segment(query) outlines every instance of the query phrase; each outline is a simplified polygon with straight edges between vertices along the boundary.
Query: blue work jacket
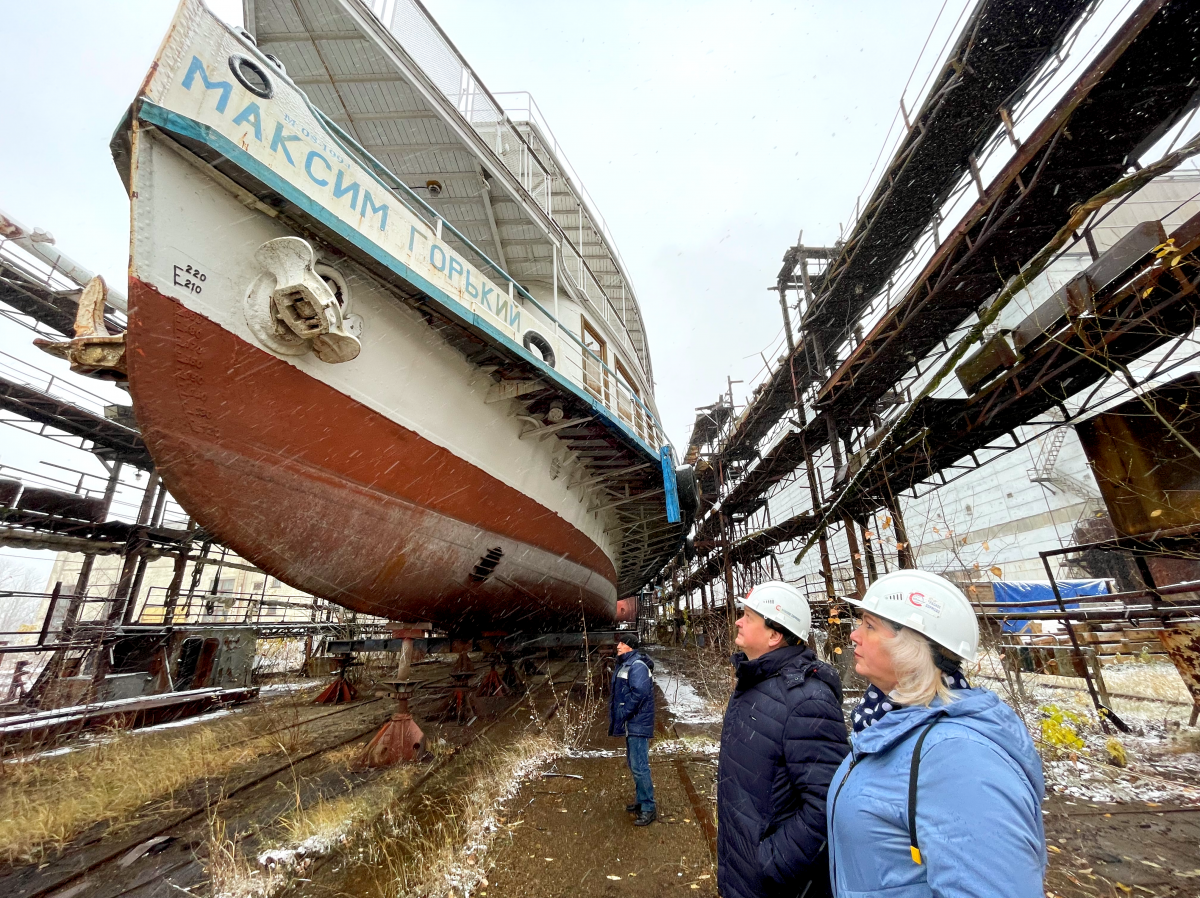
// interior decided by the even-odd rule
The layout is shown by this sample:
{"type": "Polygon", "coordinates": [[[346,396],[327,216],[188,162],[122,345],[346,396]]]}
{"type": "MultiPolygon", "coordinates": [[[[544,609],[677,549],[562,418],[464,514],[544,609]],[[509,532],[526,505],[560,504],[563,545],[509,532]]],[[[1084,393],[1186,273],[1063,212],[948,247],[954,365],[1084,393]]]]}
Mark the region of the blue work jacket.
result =
{"type": "Polygon", "coordinates": [[[612,681],[612,693],[610,705],[610,736],[654,737],[655,715],[652,672],[654,661],[636,649],[618,657],[612,681]]]}
{"type": "Polygon", "coordinates": [[[1043,879],[1047,859],[1041,811],[1044,785],[1040,760],[1028,731],[1013,711],[989,690],[973,689],[956,691],[956,700],[946,704],[937,698],[931,706],[898,707],[852,738],[852,753],[833,775],[828,806],[831,878],[836,898],[863,898],[884,895],[901,898],[1044,898],[1043,879]],[[922,864],[913,861],[908,828],[908,796],[913,749],[924,727],[939,715],[945,715],[924,739],[919,766],[915,820],[922,864]]]}

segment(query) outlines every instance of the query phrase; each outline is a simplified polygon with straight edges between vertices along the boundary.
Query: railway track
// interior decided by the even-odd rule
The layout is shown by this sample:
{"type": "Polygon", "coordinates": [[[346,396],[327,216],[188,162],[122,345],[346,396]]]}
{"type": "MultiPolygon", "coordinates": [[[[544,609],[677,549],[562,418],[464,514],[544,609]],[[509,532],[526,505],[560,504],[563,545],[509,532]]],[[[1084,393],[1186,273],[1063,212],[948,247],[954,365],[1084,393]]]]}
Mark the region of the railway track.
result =
{"type": "MultiPolygon", "coordinates": [[[[143,890],[167,876],[200,863],[194,851],[173,864],[153,868],[153,879],[145,880],[137,876],[123,888],[120,883],[124,869],[156,846],[179,840],[188,843],[187,837],[200,820],[206,821],[217,806],[279,781],[290,788],[296,769],[305,763],[367,738],[376,732],[392,712],[390,699],[373,698],[320,714],[232,744],[251,741],[325,720],[336,715],[359,711],[372,704],[385,701],[386,713],[372,718],[369,726],[356,727],[352,733],[298,755],[288,756],[230,789],[220,789],[186,811],[175,816],[156,827],[136,829],[135,834],[94,851],[67,853],[62,869],[52,872],[33,867],[13,871],[11,876],[0,878],[0,891],[12,898],[79,898],[96,895],[117,898],[143,890]],[[116,887],[116,891],[96,888],[105,884],[116,887]],[[79,863],[71,863],[72,857],[78,857],[79,863]],[[148,846],[139,855],[136,850],[148,846]]],[[[568,667],[579,662],[567,660],[548,672],[547,680],[531,687],[528,693],[516,696],[486,725],[471,731],[461,750],[485,735],[520,706],[529,694],[563,684],[556,682],[568,667]]],[[[430,765],[409,788],[417,791],[449,761],[448,756],[430,765]]],[[[430,705],[433,697],[424,691],[450,677],[438,677],[423,683],[423,706],[430,705]]],[[[544,726],[558,711],[560,703],[556,699],[540,722],[544,726]]],[[[418,716],[429,713],[430,707],[419,707],[416,712],[418,716]]],[[[567,687],[568,691],[580,680],[577,674],[567,687]]]]}

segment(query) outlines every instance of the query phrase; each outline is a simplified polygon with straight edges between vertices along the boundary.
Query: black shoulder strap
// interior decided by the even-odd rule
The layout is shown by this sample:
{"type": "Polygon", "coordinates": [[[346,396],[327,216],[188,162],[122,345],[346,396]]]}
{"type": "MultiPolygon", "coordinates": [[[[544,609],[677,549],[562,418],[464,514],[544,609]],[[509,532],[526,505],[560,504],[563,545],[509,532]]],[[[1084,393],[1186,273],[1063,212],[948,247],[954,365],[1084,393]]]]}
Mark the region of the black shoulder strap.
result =
{"type": "Polygon", "coordinates": [[[921,865],[923,861],[918,842],[916,822],[918,773],[922,747],[926,737],[931,729],[942,719],[942,715],[938,715],[927,725],[918,738],[913,753],[910,766],[910,778],[908,790],[908,827],[910,839],[910,849],[912,858],[915,864],[921,865]]]}

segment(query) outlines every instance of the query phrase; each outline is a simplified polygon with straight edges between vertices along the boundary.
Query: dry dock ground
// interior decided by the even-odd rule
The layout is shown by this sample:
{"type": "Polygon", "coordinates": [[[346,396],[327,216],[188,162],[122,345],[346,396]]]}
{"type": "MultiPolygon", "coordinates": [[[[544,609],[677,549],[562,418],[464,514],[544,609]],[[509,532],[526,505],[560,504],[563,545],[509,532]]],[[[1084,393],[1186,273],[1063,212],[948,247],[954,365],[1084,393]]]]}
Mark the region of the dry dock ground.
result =
{"type": "MultiPolygon", "coordinates": [[[[5,766],[0,785],[0,834],[6,861],[0,872],[0,895],[27,898],[202,896],[414,898],[716,895],[714,795],[719,714],[729,680],[718,658],[656,648],[659,734],[650,755],[660,819],[648,828],[636,828],[623,806],[634,799],[621,741],[606,736],[606,701],[589,688],[589,670],[573,658],[544,659],[527,675],[527,694],[479,701],[479,719],[470,727],[434,722],[449,683],[450,658],[416,667],[424,684],[414,708],[430,738],[431,752],[421,763],[387,770],[364,770],[355,763],[370,732],[391,712],[390,700],[366,698],[340,710],[310,705],[315,690],[275,694],[224,717],[152,733],[109,734],[106,741],[65,754],[5,766]]],[[[1200,896],[1200,736],[1148,713],[1133,721],[1139,733],[1121,739],[1128,756],[1122,769],[1105,762],[1107,736],[1089,726],[1083,708],[1034,694],[1019,708],[1045,753],[1049,790],[1044,817],[1050,853],[1047,895],[1068,897],[1200,896]],[[1080,730],[1082,745],[1048,744],[1041,721],[1055,715],[1080,730]]]]}

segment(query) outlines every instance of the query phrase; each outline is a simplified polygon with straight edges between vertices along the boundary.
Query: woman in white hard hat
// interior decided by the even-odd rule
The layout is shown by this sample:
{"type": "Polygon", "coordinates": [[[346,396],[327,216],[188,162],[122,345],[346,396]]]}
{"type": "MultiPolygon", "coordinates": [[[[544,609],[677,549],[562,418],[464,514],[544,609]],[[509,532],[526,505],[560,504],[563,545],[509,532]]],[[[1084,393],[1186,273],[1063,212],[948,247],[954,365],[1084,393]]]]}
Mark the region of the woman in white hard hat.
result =
{"type": "Polygon", "coordinates": [[[736,642],[741,650],[732,657],[737,681],[724,718],[718,767],[718,888],[723,898],[823,898],[829,894],[824,807],[830,779],[848,750],[839,677],[804,644],[811,628],[811,614],[806,598],[794,587],[779,580],[756,585],[743,601],[736,642]]]}
{"type": "Polygon", "coordinates": [[[1029,734],[1014,712],[989,690],[969,687],[960,663],[977,659],[979,636],[975,613],[965,595],[947,579],[923,571],[901,570],[878,578],[861,600],[845,599],[861,609],[861,621],[852,634],[857,672],[872,684],[852,714],[852,751],[833,777],[827,809],[832,883],[835,896],[894,895],[985,898],[1042,898],[1046,853],[1041,811],[1044,789],[1041,764],[1029,734]]]}

